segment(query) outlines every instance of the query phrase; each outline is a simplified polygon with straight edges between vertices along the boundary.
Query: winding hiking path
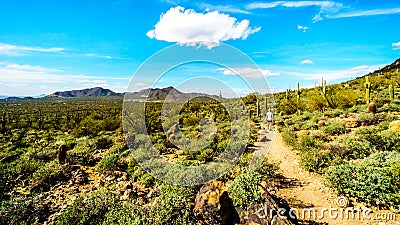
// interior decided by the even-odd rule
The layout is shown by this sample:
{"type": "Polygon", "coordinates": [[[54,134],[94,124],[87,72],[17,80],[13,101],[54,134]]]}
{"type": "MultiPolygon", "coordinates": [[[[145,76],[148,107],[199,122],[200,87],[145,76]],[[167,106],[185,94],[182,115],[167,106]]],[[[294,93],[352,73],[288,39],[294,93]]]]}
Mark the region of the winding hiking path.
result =
{"type": "MultiPolygon", "coordinates": [[[[320,175],[309,172],[301,168],[299,159],[294,150],[289,149],[284,143],[280,134],[272,131],[268,132],[262,130],[260,135],[268,136],[273,141],[263,142],[258,142],[257,145],[263,149],[268,151],[267,157],[269,161],[279,163],[279,173],[285,177],[277,189],[275,195],[287,201],[291,208],[299,210],[297,214],[299,218],[300,224],[329,224],[334,225],[339,224],[358,225],[367,224],[371,225],[400,224],[400,215],[397,213],[397,220],[385,221],[364,219],[361,212],[361,219],[346,218],[345,212],[342,219],[338,211],[333,211],[333,216],[337,215],[337,218],[329,216],[329,211],[325,212],[323,218],[321,215],[324,209],[329,207],[333,208],[342,209],[338,204],[338,197],[331,189],[327,187],[326,183],[320,175]],[[302,216],[303,209],[311,209],[315,209],[317,218],[308,215],[302,216]]],[[[370,215],[373,219],[377,213],[391,213],[390,211],[375,210],[370,215]]],[[[359,205],[354,208],[360,208],[359,205]]]]}

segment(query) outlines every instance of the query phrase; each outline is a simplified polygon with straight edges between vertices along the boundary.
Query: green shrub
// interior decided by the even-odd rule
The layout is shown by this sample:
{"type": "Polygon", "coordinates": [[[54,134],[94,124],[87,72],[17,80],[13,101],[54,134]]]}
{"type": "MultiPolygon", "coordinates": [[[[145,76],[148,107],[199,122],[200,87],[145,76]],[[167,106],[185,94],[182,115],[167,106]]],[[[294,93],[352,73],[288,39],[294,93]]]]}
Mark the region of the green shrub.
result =
{"type": "Polygon", "coordinates": [[[346,132],[345,125],[343,123],[334,121],[329,121],[325,126],[321,128],[326,134],[331,135],[337,135],[344,134],[346,132]]]}
{"type": "Polygon", "coordinates": [[[278,109],[286,115],[288,115],[296,113],[298,109],[298,104],[294,101],[289,99],[285,99],[278,103],[278,109]]]}
{"type": "Polygon", "coordinates": [[[35,192],[46,191],[50,190],[50,187],[61,181],[68,180],[70,176],[71,169],[70,168],[66,166],[62,166],[58,164],[54,161],[51,162],[41,167],[32,174],[31,179],[31,185],[34,187],[31,191],[35,192]]]}
{"type": "Polygon", "coordinates": [[[323,173],[327,167],[328,168],[330,166],[340,162],[340,159],[328,151],[325,151],[310,147],[306,148],[303,148],[299,153],[301,166],[311,172],[323,173]]]}
{"type": "Polygon", "coordinates": [[[81,224],[92,225],[101,224],[107,212],[114,208],[118,206],[118,196],[114,193],[110,191],[104,190],[100,190],[92,193],[85,198],[81,197],[77,198],[57,219],[56,224],[58,225],[81,224]]]}
{"type": "Polygon", "coordinates": [[[283,139],[288,146],[296,146],[297,142],[296,136],[295,132],[289,130],[285,130],[284,132],[283,130],[282,137],[283,139]]]}
{"type": "Polygon", "coordinates": [[[326,172],[326,177],[336,191],[341,194],[351,197],[355,197],[360,201],[366,202],[372,205],[399,208],[400,202],[400,153],[396,152],[379,152],[370,156],[360,163],[354,164],[346,163],[332,168],[326,172]]]}
{"type": "Polygon", "coordinates": [[[140,182],[146,186],[150,186],[154,184],[155,181],[154,176],[153,178],[150,174],[146,173],[142,175],[140,179],[140,182]]]}
{"type": "Polygon", "coordinates": [[[108,171],[112,171],[117,169],[117,163],[119,159],[120,158],[118,154],[112,154],[110,155],[105,157],[98,163],[96,167],[97,167],[98,172],[103,173],[101,172],[108,171]]]}
{"type": "Polygon", "coordinates": [[[74,164],[87,165],[91,165],[93,162],[94,158],[93,154],[94,150],[92,146],[89,141],[84,139],[85,140],[80,141],[73,149],[67,152],[68,155],[67,158],[70,162],[74,164]]]}
{"type": "Polygon", "coordinates": [[[47,217],[52,213],[48,210],[43,210],[44,197],[42,195],[32,196],[22,196],[14,195],[8,200],[2,200],[0,207],[0,224],[18,225],[21,224],[39,224],[39,221],[43,222],[47,220],[47,217]]]}
{"type": "Polygon", "coordinates": [[[250,171],[239,175],[234,180],[228,189],[228,193],[229,193],[234,205],[237,206],[243,207],[253,202],[259,202],[261,199],[261,195],[258,188],[258,184],[261,177],[259,173],[254,171],[250,171]]]}

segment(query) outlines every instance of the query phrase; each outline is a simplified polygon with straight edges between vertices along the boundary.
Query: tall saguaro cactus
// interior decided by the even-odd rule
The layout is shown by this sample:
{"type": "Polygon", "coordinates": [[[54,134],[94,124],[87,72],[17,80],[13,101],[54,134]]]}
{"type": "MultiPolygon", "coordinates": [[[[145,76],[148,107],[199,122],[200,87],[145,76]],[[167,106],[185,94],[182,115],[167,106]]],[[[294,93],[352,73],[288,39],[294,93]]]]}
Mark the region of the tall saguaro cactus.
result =
{"type": "Polygon", "coordinates": [[[391,100],[394,100],[394,89],[392,84],[390,84],[389,87],[389,95],[391,100]]]}
{"type": "Polygon", "coordinates": [[[289,95],[290,89],[286,89],[286,99],[288,100],[289,99],[289,95]]]}
{"type": "Polygon", "coordinates": [[[265,102],[264,101],[265,107],[266,113],[268,110],[268,102],[267,95],[264,100],[265,102]]]}
{"type": "Polygon", "coordinates": [[[302,91],[300,89],[300,85],[298,81],[297,85],[297,89],[296,92],[298,104],[300,101],[300,99],[302,91]]]}
{"type": "Polygon", "coordinates": [[[326,79],[325,81],[322,77],[322,94],[324,97],[325,99],[326,97],[327,92],[326,79]]]}
{"type": "Polygon", "coordinates": [[[369,80],[369,78],[367,75],[365,79],[366,79],[364,86],[365,84],[365,99],[367,104],[371,103],[370,102],[371,95],[370,97],[371,91],[371,84],[369,80]]]}

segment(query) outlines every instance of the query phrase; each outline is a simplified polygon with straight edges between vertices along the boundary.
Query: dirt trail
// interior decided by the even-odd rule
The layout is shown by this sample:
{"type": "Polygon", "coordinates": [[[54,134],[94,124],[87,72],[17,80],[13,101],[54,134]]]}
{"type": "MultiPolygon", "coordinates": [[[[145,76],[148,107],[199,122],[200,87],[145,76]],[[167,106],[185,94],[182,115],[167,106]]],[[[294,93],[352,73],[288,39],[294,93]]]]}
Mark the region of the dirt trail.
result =
{"type": "MultiPolygon", "coordinates": [[[[397,214],[397,221],[373,220],[363,219],[362,213],[360,213],[361,220],[359,219],[346,218],[346,212],[343,213],[343,218],[340,218],[340,211],[332,211],[333,217],[329,216],[329,211],[325,211],[323,218],[320,218],[324,208],[333,208],[342,209],[338,204],[338,196],[329,188],[324,184],[326,183],[320,175],[309,172],[301,168],[299,159],[294,150],[290,150],[284,143],[280,134],[272,132],[266,134],[271,137],[274,136],[271,148],[270,147],[267,156],[270,162],[279,162],[279,172],[285,177],[281,183],[280,188],[277,189],[275,195],[282,198],[288,202],[291,208],[297,209],[300,213],[296,213],[299,218],[300,224],[333,224],[331,225],[342,224],[357,225],[368,224],[372,225],[399,224],[400,215],[397,214]],[[303,209],[312,208],[317,212],[317,218],[310,217],[307,212],[304,217],[302,215],[303,209]],[[309,221],[315,221],[318,223],[312,222],[309,221]],[[337,215],[336,219],[333,218],[337,215]]],[[[381,213],[381,215],[391,213],[390,211],[377,210],[373,210],[373,213],[368,214],[372,218],[376,218],[377,213],[381,213]]],[[[269,147],[270,144],[264,144],[265,149],[269,147]]],[[[353,208],[360,208],[358,205],[353,208]]]]}

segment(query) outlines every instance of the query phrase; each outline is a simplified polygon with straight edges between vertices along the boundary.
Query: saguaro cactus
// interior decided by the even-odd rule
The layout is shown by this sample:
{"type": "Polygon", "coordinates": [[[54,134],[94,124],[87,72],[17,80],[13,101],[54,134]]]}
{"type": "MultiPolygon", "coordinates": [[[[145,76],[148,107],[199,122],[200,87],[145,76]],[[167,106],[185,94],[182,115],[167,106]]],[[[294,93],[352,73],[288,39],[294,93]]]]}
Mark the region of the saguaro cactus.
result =
{"type": "Polygon", "coordinates": [[[259,99],[257,99],[256,106],[256,116],[259,117],[260,117],[260,106],[259,99]]]}
{"type": "Polygon", "coordinates": [[[371,84],[369,80],[369,78],[370,77],[366,76],[365,87],[366,91],[365,89],[365,99],[367,104],[371,103],[370,102],[370,101],[371,95],[370,97],[371,91],[371,84]]]}
{"type": "Polygon", "coordinates": [[[266,96],[264,100],[265,107],[266,113],[268,110],[268,103],[267,98],[266,96]]]}
{"type": "Polygon", "coordinates": [[[325,81],[322,77],[322,91],[321,92],[324,97],[325,99],[326,97],[327,92],[326,79],[325,81]]]}
{"type": "Polygon", "coordinates": [[[298,81],[297,86],[296,94],[297,96],[297,101],[300,102],[300,98],[302,91],[300,89],[300,85],[298,81]]]}
{"type": "Polygon", "coordinates": [[[286,89],[286,99],[288,100],[289,99],[289,95],[290,89],[286,89]]]}
{"type": "Polygon", "coordinates": [[[394,98],[394,89],[392,84],[390,84],[389,87],[389,91],[390,99],[393,100],[394,98]]]}

